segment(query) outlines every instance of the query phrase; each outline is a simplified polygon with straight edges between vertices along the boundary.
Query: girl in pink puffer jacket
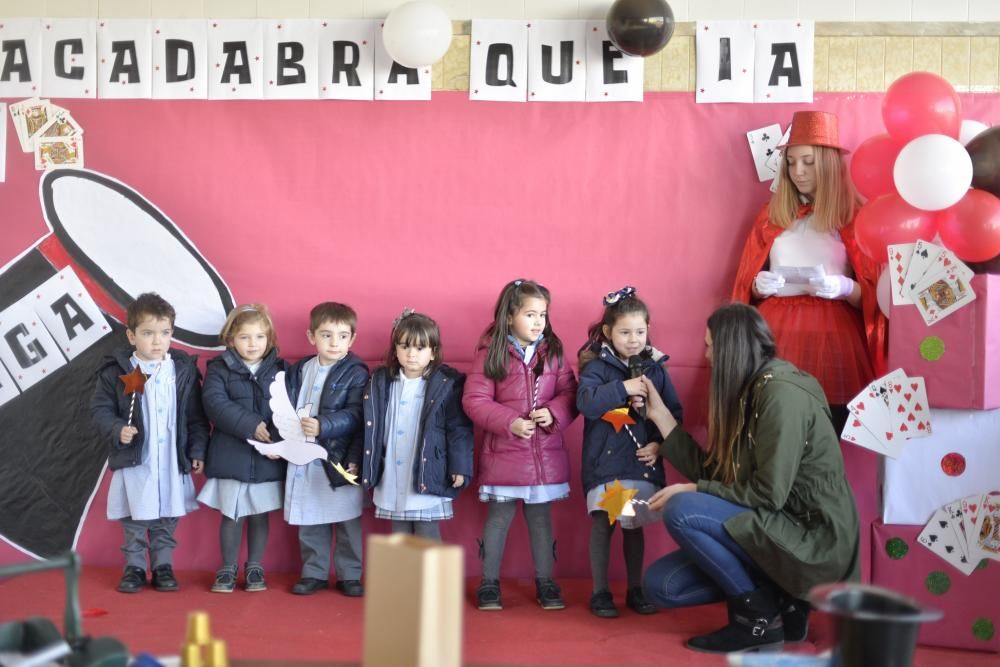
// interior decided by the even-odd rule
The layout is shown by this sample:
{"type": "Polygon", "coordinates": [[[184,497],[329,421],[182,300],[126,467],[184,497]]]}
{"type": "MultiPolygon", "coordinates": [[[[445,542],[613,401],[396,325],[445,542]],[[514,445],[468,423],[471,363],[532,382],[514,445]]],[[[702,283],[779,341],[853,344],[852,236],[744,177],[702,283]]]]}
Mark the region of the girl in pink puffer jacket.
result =
{"type": "Polygon", "coordinates": [[[479,553],[483,561],[483,578],[477,594],[477,606],[483,610],[502,610],[499,582],[499,571],[507,534],[514,516],[517,500],[522,500],[535,567],[537,600],[543,609],[561,609],[565,606],[559,588],[551,578],[555,552],[549,503],[569,496],[569,463],[562,435],[576,416],[575,399],[577,383],[571,368],[563,360],[562,345],[548,321],[549,290],[531,280],[514,280],[504,287],[494,308],[494,320],[484,334],[465,385],[462,408],[484,434],[478,461],[481,500],[490,504],[479,553]]]}

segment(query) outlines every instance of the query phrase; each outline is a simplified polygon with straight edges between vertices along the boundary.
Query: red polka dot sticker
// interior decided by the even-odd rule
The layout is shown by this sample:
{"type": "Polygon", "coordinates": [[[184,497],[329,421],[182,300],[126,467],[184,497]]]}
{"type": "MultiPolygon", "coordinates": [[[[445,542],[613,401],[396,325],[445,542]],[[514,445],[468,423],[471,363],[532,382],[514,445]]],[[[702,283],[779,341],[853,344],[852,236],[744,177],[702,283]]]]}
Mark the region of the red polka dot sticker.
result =
{"type": "Polygon", "coordinates": [[[942,471],[948,476],[953,477],[957,477],[963,474],[966,468],[966,460],[960,453],[952,452],[947,454],[942,458],[940,463],[942,471]]]}

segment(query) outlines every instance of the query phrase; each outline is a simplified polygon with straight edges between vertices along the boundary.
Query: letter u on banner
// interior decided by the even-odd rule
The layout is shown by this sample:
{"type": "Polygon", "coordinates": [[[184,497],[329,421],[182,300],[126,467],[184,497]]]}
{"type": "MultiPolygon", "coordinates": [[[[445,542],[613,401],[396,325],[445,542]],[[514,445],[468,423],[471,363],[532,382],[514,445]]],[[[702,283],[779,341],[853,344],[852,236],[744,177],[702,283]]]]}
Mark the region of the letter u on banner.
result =
{"type": "Polygon", "coordinates": [[[586,20],[537,20],[531,22],[528,32],[529,101],[586,101],[586,20]]]}

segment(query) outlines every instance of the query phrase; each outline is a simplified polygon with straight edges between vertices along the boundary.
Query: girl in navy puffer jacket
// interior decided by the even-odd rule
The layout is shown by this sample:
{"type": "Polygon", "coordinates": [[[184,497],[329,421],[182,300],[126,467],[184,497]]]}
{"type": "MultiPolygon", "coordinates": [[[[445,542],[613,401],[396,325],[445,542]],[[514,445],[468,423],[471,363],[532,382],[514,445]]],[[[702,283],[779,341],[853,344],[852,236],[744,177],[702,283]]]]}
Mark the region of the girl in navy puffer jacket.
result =
{"type": "MultiPolygon", "coordinates": [[[[611,618],[619,616],[608,586],[608,565],[614,524],[600,504],[607,488],[615,482],[635,491],[635,499],[646,500],[665,483],[663,465],[658,459],[661,436],[652,423],[645,420],[641,402],[646,391],[641,376],[649,377],[667,406],[678,421],[682,418],[681,406],[663,362],[668,358],[653,349],[648,340],[649,314],[647,306],[635,296],[635,288],[626,287],[605,297],[603,318],[589,329],[587,343],[580,351],[580,384],[577,394],[577,406],[585,419],[582,471],[583,488],[587,490],[587,506],[591,516],[590,555],[594,592],[590,604],[591,612],[600,617],[611,618]]],[[[641,523],[630,517],[620,517],[628,583],[626,606],[641,614],[655,613],[655,607],[644,599],[641,585],[644,550],[644,538],[641,523]]]]}
{"type": "Polygon", "coordinates": [[[364,487],[374,490],[375,517],[392,521],[392,531],[441,540],[440,522],[453,517],[452,501],[470,481],[472,474],[473,436],[471,423],[462,410],[461,403],[464,375],[442,363],[440,331],[432,318],[407,309],[394,325],[385,364],[374,372],[364,399],[365,429],[363,475],[364,487]]]}
{"type": "Polygon", "coordinates": [[[494,321],[485,333],[466,382],[462,406],[473,422],[485,432],[479,458],[480,500],[490,503],[481,546],[483,577],[477,596],[477,606],[485,611],[501,609],[499,572],[505,541],[519,499],[523,502],[535,568],[537,601],[545,609],[562,609],[564,605],[559,588],[551,578],[555,549],[551,524],[550,503],[569,496],[569,465],[563,435],[575,417],[576,380],[571,368],[563,361],[562,346],[548,319],[549,291],[535,282],[515,279],[504,287],[494,309],[494,321]]]}

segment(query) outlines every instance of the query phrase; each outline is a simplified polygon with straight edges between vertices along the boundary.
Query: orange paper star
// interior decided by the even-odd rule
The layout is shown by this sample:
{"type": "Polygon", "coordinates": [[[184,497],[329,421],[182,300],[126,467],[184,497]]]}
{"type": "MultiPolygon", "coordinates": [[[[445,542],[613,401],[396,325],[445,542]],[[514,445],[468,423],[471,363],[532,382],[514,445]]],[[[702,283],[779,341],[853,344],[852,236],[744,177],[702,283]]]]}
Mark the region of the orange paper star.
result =
{"type": "Polygon", "coordinates": [[[137,365],[132,371],[127,374],[120,375],[119,378],[123,381],[124,385],[123,394],[127,395],[136,393],[141,394],[143,393],[146,377],[137,365]]]}
{"type": "Polygon", "coordinates": [[[612,424],[616,433],[620,431],[623,426],[636,424],[635,420],[630,416],[628,407],[623,407],[607,411],[601,418],[603,420],[612,424]]]}
{"type": "Polygon", "coordinates": [[[609,523],[613,525],[620,515],[625,507],[634,497],[638,493],[638,489],[628,489],[622,486],[619,480],[616,479],[612,484],[605,486],[605,491],[597,504],[601,508],[605,509],[608,515],[609,523]]]}

